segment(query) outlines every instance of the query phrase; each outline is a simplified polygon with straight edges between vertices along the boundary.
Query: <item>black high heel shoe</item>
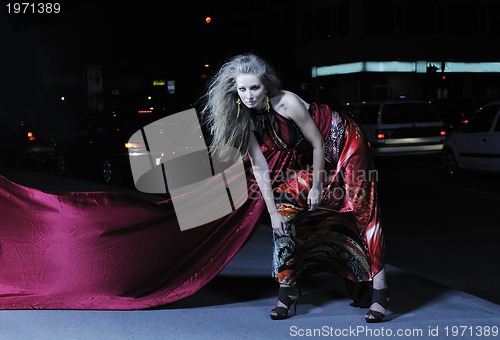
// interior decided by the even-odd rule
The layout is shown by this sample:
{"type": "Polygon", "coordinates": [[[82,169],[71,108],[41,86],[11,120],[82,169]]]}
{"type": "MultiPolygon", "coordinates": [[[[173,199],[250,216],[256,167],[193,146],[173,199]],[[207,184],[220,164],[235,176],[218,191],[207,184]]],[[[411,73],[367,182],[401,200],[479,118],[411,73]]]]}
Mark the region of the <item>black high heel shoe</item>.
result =
{"type": "Polygon", "coordinates": [[[281,320],[289,318],[289,311],[293,304],[294,307],[294,315],[298,314],[297,313],[297,305],[299,298],[302,294],[301,289],[296,286],[286,287],[280,286],[278,296],[278,301],[284,304],[287,307],[276,307],[272,309],[271,313],[275,313],[270,315],[271,319],[276,320],[281,320]]]}
{"type": "MultiPolygon", "coordinates": [[[[382,289],[373,289],[372,300],[372,304],[377,303],[387,311],[388,305],[389,305],[390,295],[388,288],[382,289]]],[[[386,315],[386,314],[370,309],[365,316],[366,322],[371,323],[377,323],[382,321],[386,315]]]]}

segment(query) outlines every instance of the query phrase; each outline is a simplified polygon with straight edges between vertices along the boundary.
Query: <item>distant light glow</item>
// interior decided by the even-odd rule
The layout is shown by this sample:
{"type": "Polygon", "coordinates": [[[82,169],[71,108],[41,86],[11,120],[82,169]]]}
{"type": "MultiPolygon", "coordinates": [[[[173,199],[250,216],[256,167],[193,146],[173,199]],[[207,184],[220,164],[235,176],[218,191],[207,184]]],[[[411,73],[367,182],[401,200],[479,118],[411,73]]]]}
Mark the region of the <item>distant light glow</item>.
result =
{"type": "Polygon", "coordinates": [[[142,146],[141,144],[137,143],[130,142],[126,142],[125,144],[125,148],[130,149],[130,148],[137,149],[141,148],[142,146]]]}
{"type": "Polygon", "coordinates": [[[364,61],[358,62],[324,66],[312,66],[312,77],[314,78],[323,76],[358,73],[365,72],[393,72],[416,73],[427,73],[427,66],[431,65],[436,67],[438,72],[453,73],[500,73],[500,62],[449,62],[427,61],[416,61],[412,62],[400,61],[364,61]],[[444,66],[444,70],[440,69],[444,66]]]}
{"type": "Polygon", "coordinates": [[[364,71],[367,72],[416,72],[416,63],[412,62],[386,61],[388,62],[364,62],[364,71]]]}
{"type": "Polygon", "coordinates": [[[312,78],[317,77],[338,74],[346,74],[362,72],[364,68],[364,62],[355,62],[353,63],[342,64],[336,65],[327,66],[313,67],[312,70],[312,78]]]}

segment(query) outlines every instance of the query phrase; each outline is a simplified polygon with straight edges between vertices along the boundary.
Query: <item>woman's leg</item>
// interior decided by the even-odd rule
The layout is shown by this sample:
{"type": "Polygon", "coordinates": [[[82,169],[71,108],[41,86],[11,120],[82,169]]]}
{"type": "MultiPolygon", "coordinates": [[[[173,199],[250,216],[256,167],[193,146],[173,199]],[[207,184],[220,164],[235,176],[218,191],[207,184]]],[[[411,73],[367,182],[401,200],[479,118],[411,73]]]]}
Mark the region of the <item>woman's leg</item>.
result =
{"type": "Polygon", "coordinates": [[[288,317],[288,310],[296,301],[301,292],[296,286],[295,263],[294,259],[295,251],[295,229],[292,222],[289,226],[289,235],[285,236],[281,236],[273,235],[273,262],[272,266],[273,272],[273,278],[280,284],[280,288],[276,306],[270,313],[271,318],[276,319],[283,319],[288,317]]]}
{"type": "Polygon", "coordinates": [[[296,282],[295,267],[295,260],[296,244],[295,240],[296,236],[295,225],[288,221],[288,226],[289,234],[284,236],[279,236],[273,233],[273,247],[272,276],[280,285],[289,286],[294,286],[296,282]]]}
{"type": "Polygon", "coordinates": [[[382,321],[383,317],[387,314],[387,305],[389,297],[387,287],[385,268],[382,268],[373,278],[373,291],[374,295],[372,301],[369,312],[365,316],[366,321],[371,322],[377,322],[382,321]]]}

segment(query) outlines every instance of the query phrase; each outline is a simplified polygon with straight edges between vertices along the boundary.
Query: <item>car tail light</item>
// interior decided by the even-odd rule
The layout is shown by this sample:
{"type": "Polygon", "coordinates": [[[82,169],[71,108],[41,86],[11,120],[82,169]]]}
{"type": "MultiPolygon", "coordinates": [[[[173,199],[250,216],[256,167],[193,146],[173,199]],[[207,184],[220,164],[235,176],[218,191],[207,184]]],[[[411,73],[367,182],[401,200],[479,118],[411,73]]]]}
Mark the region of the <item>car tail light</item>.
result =
{"type": "Polygon", "coordinates": [[[376,133],[376,138],[379,139],[385,139],[386,135],[384,131],[382,130],[377,130],[376,133]]]}
{"type": "Polygon", "coordinates": [[[445,130],[441,130],[440,132],[440,136],[446,136],[446,131],[445,130]]]}

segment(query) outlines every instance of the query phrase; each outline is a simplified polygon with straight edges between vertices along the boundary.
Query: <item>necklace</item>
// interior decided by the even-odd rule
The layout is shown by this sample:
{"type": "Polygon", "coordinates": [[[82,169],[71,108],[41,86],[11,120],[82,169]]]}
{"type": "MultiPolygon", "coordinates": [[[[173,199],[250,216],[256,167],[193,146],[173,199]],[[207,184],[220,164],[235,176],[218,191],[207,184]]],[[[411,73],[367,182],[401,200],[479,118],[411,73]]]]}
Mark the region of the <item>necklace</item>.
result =
{"type": "Polygon", "coordinates": [[[263,111],[257,112],[257,110],[253,116],[255,117],[254,121],[256,129],[259,135],[263,135],[266,130],[266,126],[267,126],[269,120],[266,111],[263,111]]]}

